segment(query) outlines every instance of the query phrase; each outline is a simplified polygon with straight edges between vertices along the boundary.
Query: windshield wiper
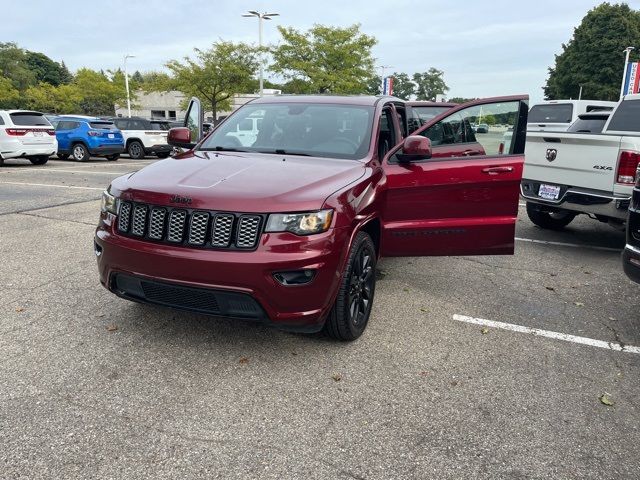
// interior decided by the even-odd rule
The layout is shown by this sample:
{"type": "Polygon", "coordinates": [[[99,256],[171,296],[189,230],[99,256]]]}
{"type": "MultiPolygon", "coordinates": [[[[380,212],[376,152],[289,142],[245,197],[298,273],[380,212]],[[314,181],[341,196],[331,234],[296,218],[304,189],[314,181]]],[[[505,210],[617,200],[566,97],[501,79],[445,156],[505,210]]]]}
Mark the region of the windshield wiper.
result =
{"type": "Polygon", "coordinates": [[[300,152],[295,152],[287,151],[283,149],[277,149],[273,150],[263,150],[257,152],[259,153],[276,154],[281,155],[302,156],[310,156],[312,155],[306,153],[300,152]]]}
{"type": "Polygon", "coordinates": [[[220,151],[239,152],[250,152],[247,150],[230,147],[216,146],[215,147],[207,148],[202,148],[199,150],[206,151],[220,151]]]}

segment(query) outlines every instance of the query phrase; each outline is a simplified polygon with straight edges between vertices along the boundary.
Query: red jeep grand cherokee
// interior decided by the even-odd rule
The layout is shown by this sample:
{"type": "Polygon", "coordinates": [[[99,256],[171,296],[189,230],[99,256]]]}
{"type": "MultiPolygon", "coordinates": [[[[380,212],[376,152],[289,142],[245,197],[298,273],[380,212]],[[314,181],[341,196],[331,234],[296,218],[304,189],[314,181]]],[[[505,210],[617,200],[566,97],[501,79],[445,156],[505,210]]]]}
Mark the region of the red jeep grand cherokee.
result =
{"type": "Polygon", "coordinates": [[[280,96],[259,98],[240,108],[197,144],[202,121],[201,103],[193,99],[187,115],[187,127],[170,130],[169,143],[192,150],[116,179],[104,193],[100,220],[94,239],[101,284],[122,298],[215,315],[265,321],[281,328],[310,332],[324,330],[337,339],[352,340],[360,336],[368,323],[374,297],[377,258],[396,256],[512,254],[526,132],[528,96],[518,96],[481,100],[451,108],[407,136],[413,113],[403,101],[390,97],[280,96]],[[465,133],[471,122],[488,113],[515,129],[508,155],[499,155],[497,149],[502,137],[486,140],[484,156],[464,151],[465,133]],[[430,138],[440,139],[433,149],[430,138]]]}

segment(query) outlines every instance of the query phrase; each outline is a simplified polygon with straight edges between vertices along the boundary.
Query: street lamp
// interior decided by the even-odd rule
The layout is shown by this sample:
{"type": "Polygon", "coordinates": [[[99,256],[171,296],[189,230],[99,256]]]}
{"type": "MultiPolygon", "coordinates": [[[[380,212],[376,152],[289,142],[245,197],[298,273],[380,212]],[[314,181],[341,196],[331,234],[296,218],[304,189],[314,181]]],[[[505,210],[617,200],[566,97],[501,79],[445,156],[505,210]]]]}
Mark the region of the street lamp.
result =
{"type": "Polygon", "coordinates": [[[129,83],[127,67],[127,59],[130,58],[135,58],[135,55],[127,54],[124,57],[124,63],[125,81],[127,100],[127,104],[128,118],[132,117],[131,116],[131,109],[130,96],[129,83]]]}
{"type": "Polygon", "coordinates": [[[628,47],[622,52],[626,54],[625,57],[625,61],[623,77],[620,96],[621,100],[624,95],[625,94],[624,89],[626,83],[629,59],[630,59],[630,55],[631,51],[635,50],[635,47],[628,47]]]}
{"type": "MultiPolygon", "coordinates": [[[[262,13],[255,11],[248,11],[248,13],[241,16],[246,17],[257,17],[259,21],[259,47],[262,48],[262,43],[263,31],[262,20],[271,20],[271,17],[279,16],[279,13],[268,13],[264,12],[262,13]]],[[[263,97],[263,65],[262,52],[260,52],[260,58],[259,81],[259,95],[263,97]]]]}

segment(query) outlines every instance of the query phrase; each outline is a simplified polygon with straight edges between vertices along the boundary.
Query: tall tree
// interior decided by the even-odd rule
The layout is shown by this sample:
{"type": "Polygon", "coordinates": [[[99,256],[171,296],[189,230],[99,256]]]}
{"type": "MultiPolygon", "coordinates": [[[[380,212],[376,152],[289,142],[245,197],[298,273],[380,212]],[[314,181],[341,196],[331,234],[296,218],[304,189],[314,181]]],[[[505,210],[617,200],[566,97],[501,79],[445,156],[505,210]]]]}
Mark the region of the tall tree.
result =
{"type": "Polygon", "coordinates": [[[4,43],[0,43],[0,75],[10,80],[14,88],[20,91],[23,91],[30,86],[37,84],[37,80],[36,75],[29,67],[26,60],[26,55],[25,51],[12,42],[4,43]]]}
{"type": "Polygon", "coordinates": [[[124,91],[123,82],[113,82],[106,77],[103,72],[98,72],[85,68],[79,70],[76,74],[73,84],[81,94],[82,97],[79,103],[80,113],[91,115],[113,115],[115,111],[114,107],[116,103],[122,104],[126,98],[126,92],[124,91]]]}
{"type": "Polygon", "coordinates": [[[369,95],[380,95],[382,92],[382,77],[373,73],[367,81],[367,85],[365,89],[365,93],[369,95]]]}
{"type": "Polygon", "coordinates": [[[428,71],[421,73],[418,72],[413,75],[413,80],[416,85],[415,95],[417,100],[435,101],[437,94],[445,94],[449,89],[443,78],[444,72],[432,67],[428,71]]]}
{"type": "Polygon", "coordinates": [[[12,109],[21,108],[23,105],[23,99],[22,99],[19,91],[15,88],[10,79],[0,76],[0,109],[12,109]]]}
{"type": "Polygon", "coordinates": [[[402,99],[409,100],[415,93],[416,86],[411,79],[406,73],[402,73],[394,72],[392,76],[394,80],[393,81],[393,95],[402,99]]]}
{"type": "Polygon", "coordinates": [[[259,50],[247,44],[229,42],[220,40],[214,43],[210,49],[206,50],[195,49],[195,59],[185,57],[184,61],[172,60],[165,65],[172,72],[172,78],[164,84],[166,90],[177,89],[188,97],[195,96],[200,97],[207,101],[210,107],[214,118],[217,118],[217,111],[231,110],[231,102],[234,94],[246,92],[259,67],[259,50]]]}
{"type": "Polygon", "coordinates": [[[606,100],[618,100],[623,73],[623,50],[629,46],[638,46],[640,42],[640,11],[633,10],[626,4],[612,4],[605,2],[589,11],[578,27],[574,29],[573,38],[566,44],[562,45],[562,53],[555,56],[555,66],[549,69],[549,75],[544,90],[546,99],[559,99],[578,98],[581,84],[583,88],[583,98],[606,100]]]}
{"type": "Polygon", "coordinates": [[[73,76],[67,67],[64,61],[65,60],[61,61],[61,83],[64,84],[68,84],[72,82],[73,80],[73,76]]]}
{"type": "Polygon", "coordinates": [[[371,50],[376,43],[376,39],[361,32],[359,23],[345,28],[323,26],[317,24],[304,33],[290,27],[278,27],[283,39],[282,43],[272,50],[274,62],[270,69],[290,82],[296,81],[298,85],[307,84],[309,93],[355,94],[366,91],[374,68],[374,61],[371,50]]]}
{"type": "Polygon", "coordinates": [[[28,67],[35,75],[38,82],[44,82],[54,86],[59,86],[62,82],[62,69],[61,65],[42,53],[39,52],[25,51],[25,60],[28,67]]]}

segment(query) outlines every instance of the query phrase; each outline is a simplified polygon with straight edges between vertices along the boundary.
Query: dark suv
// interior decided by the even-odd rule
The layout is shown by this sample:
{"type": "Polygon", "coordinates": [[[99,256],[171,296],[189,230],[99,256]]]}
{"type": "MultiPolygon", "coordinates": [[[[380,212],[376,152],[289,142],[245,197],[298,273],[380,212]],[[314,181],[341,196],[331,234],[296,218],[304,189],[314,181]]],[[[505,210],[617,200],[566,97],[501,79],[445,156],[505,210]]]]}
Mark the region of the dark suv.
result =
{"type": "Polygon", "coordinates": [[[122,133],[125,141],[125,150],[132,159],[143,159],[147,155],[155,155],[160,158],[166,158],[172,153],[172,147],[167,144],[167,134],[170,127],[170,122],[163,120],[152,120],[136,117],[129,118],[113,118],[111,119],[122,133]]]}

